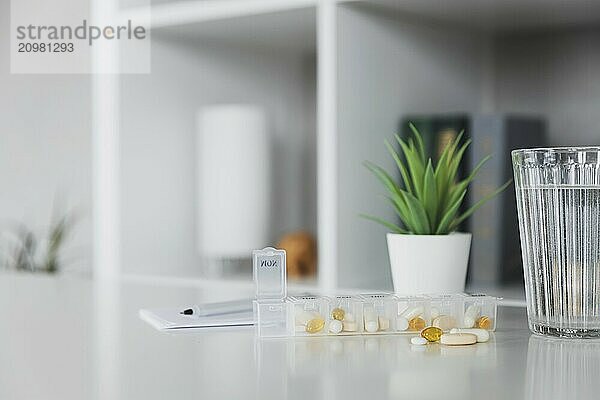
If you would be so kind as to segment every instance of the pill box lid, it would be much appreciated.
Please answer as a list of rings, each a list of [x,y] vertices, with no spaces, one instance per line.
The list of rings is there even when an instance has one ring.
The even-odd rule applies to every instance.
[[[256,300],[267,299],[284,299],[287,295],[286,268],[286,254],[285,250],[281,250],[270,247],[267,247],[261,250],[253,250],[253,274],[256,290]]]

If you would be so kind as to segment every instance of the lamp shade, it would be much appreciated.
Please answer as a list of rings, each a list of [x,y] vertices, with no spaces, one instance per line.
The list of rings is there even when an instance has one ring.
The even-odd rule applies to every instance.
[[[251,105],[216,105],[202,108],[198,113],[197,124],[198,131],[197,144],[197,194],[198,198],[197,219],[197,236],[199,253],[210,259],[239,258],[249,257],[252,250],[265,247],[269,242],[271,183],[271,145],[264,111],[259,107]]]

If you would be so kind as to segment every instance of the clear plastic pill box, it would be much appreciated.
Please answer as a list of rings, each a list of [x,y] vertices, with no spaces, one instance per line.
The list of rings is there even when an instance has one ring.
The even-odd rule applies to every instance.
[[[463,327],[468,328],[480,328],[492,331],[496,330],[497,310],[497,299],[483,294],[472,294],[466,298],[463,304]]]
[[[442,331],[446,332],[453,328],[459,328],[463,327],[463,315],[464,303],[467,297],[465,294],[446,294],[440,295],[431,296],[430,303],[430,310],[431,326],[439,327]]]
[[[399,296],[391,293],[327,296],[287,296],[287,289],[285,265],[285,251],[272,248],[253,251],[254,275],[257,290],[254,308],[256,330],[259,337],[292,337],[400,334],[413,334],[418,333],[427,326],[436,326],[445,331],[455,328],[480,328],[492,331],[496,329],[498,298],[481,294],[472,295],[460,294],[449,294],[413,296]]]

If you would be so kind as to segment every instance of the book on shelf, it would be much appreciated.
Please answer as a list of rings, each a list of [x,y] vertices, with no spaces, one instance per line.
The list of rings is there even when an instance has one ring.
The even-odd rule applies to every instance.
[[[410,137],[409,121],[414,123],[423,136],[427,154],[432,154],[435,161],[448,143],[455,139],[464,128],[463,140],[472,139],[471,144],[463,157],[457,179],[464,179],[481,159],[488,155],[493,156],[483,167],[471,185],[462,208],[462,212],[512,178],[512,168],[510,152],[517,148],[545,146],[545,123],[543,119],[535,117],[502,115],[488,115],[440,114],[438,115],[409,115],[403,118],[401,124],[401,136],[405,138]],[[514,186],[510,185],[506,190],[484,205],[462,224],[458,230],[473,233],[468,276],[469,282],[481,286],[519,282],[523,281],[521,256]]]

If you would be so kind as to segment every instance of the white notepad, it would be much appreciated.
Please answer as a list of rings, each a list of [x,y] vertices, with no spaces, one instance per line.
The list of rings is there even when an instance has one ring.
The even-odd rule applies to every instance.
[[[243,312],[209,316],[187,315],[180,314],[181,309],[167,308],[163,309],[141,309],[138,316],[156,329],[162,331],[183,329],[204,328],[253,326],[254,322],[253,312],[249,311]]]

